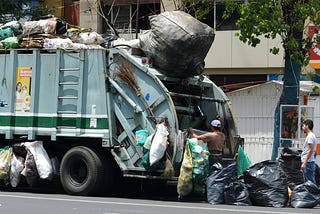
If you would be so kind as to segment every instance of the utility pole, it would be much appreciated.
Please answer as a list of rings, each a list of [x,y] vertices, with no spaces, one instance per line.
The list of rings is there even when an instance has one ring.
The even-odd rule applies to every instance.
[[[136,15],[136,40],[138,37],[139,23],[139,5],[140,1],[138,0],[137,0],[137,4]]]

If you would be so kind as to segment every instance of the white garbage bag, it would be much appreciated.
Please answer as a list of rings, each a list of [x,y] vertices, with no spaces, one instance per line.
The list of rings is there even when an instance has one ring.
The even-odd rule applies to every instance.
[[[25,147],[31,152],[34,157],[39,176],[42,179],[52,179],[53,175],[53,169],[50,158],[49,157],[43,146],[43,145],[42,141],[36,141],[32,142],[28,142],[24,143]]]
[[[10,183],[12,187],[17,187],[18,183],[19,184],[21,177],[21,173],[24,168],[24,158],[19,156],[17,156],[13,153],[12,161],[11,161],[10,178]]]
[[[167,141],[169,133],[164,123],[159,123],[161,124],[157,124],[156,131],[155,135],[152,142],[150,150],[150,166],[151,166],[158,161],[164,156],[167,146]]]

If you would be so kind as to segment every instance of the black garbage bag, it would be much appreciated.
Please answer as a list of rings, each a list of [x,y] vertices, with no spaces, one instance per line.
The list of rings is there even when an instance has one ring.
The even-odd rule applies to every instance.
[[[67,32],[68,26],[67,22],[62,19],[58,18],[57,19],[56,30],[56,34],[65,34]]]
[[[253,205],[259,206],[272,207],[285,207],[288,202],[288,187],[286,183],[286,179],[283,171],[281,170],[279,162],[267,160],[256,164],[252,166],[243,173],[243,177],[246,185],[249,191],[250,199]]]
[[[308,181],[295,187],[293,191],[292,190],[291,201],[291,206],[295,208],[312,208],[316,206],[320,203],[320,190],[315,184],[310,181]]]
[[[151,28],[151,30],[141,33],[139,39],[141,48],[146,55],[152,59],[153,66],[159,69],[160,72],[168,76],[183,78],[190,77],[201,74],[204,70],[205,65],[204,60],[214,40],[214,36],[215,36],[213,28],[204,23],[200,22],[189,14],[182,11],[168,11],[163,13],[149,17]]]
[[[320,167],[316,164],[315,174],[315,178],[317,186],[320,186]]]
[[[14,154],[21,157],[26,158],[27,155],[27,151],[23,143],[18,143],[20,144],[13,144],[12,146],[12,150]]]
[[[229,185],[231,183],[235,182],[237,179],[237,168],[236,163],[233,163],[228,166],[224,168],[223,168],[221,164],[214,164],[210,169],[209,174],[207,178],[206,185],[207,183],[207,201],[211,204],[224,204],[225,202],[224,194],[225,190],[225,186]]]
[[[37,169],[35,160],[33,154],[29,151],[31,150],[27,149],[27,153],[25,161],[25,167],[21,173],[23,175],[24,175],[29,186],[32,187],[36,184],[39,177],[38,171]]]
[[[284,148],[281,153],[279,160],[280,165],[281,169],[284,173],[287,181],[287,183],[291,190],[293,190],[296,186],[301,184],[304,183],[303,173],[300,171],[301,161],[301,156],[300,158],[301,151],[294,151],[288,148]]]
[[[231,205],[247,206],[252,205],[249,194],[249,192],[245,185],[243,181],[238,180],[232,183],[231,183],[225,187],[224,198],[225,196],[225,203]]]
[[[301,154],[302,150],[293,150],[289,148],[284,148],[281,152],[281,154],[279,160],[281,168],[285,174],[286,175],[287,183],[291,190],[293,190],[296,186],[304,183],[303,173],[300,171],[301,163]],[[320,169],[318,165],[316,163],[315,175],[317,186],[320,186]]]

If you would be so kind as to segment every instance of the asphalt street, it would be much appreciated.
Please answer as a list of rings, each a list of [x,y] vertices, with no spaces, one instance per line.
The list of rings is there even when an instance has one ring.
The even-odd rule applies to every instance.
[[[287,207],[281,208],[250,206],[220,205],[214,205],[210,204],[202,197],[191,197],[186,200],[179,200],[176,191],[176,186],[172,185],[161,188],[151,189],[144,189],[142,183],[129,181],[124,188],[119,188],[119,190],[111,194],[107,194],[96,197],[74,196],[66,195],[59,184],[49,186],[45,183],[35,188],[7,188],[4,186],[0,186],[0,214],[19,214],[23,213],[42,214],[130,214],[184,214],[188,213],[207,214],[217,213],[222,214],[246,213],[261,214],[265,213],[272,214],[278,213],[281,214],[311,214],[320,212],[320,206],[310,209],[302,209]]]
[[[191,213],[204,214],[220,213],[227,214],[241,213],[274,214],[303,214],[320,213],[320,207],[309,209],[280,208],[249,206],[215,205],[209,204],[202,201],[186,202],[143,199],[107,197],[89,197],[73,196],[62,194],[50,194],[23,192],[0,192],[0,214],[19,214],[23,213],[44,214],[102,214],[143,214],[164,214],[168,213],[181,214]]]

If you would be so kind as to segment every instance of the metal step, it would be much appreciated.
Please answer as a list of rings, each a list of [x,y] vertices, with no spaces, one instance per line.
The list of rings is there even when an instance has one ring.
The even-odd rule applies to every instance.
[[[77,112],[75,111],[57,111],[58,114],[77,114]]]
[[[59,85],[76,85],[76,86],[80,84],[77,82],[59,82]]]
[[[55,128],[60,129],[75,129],[78,127],[72,126],[58,126]]]
[[[78,99],[78,97],[76,96],[59,96],[58,99]]]
[[[60,72],[65,71],[80,71],[80,68],[60,68],[59,70]]]

